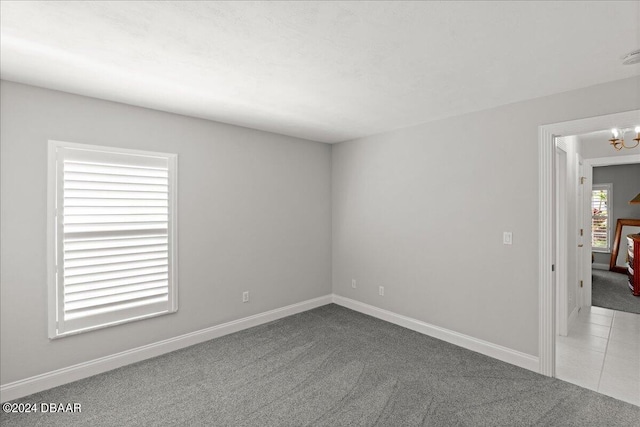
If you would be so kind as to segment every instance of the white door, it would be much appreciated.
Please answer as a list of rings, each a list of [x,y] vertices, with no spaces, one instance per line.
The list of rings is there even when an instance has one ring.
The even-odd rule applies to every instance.
[[[577,170],[578,174],[577,191],[577,222],[579,229],[577,236],[576,276],[579,284],[577,288],[576,300],[579,307],[590,307],[591,305],[591,210],[590,202],[591,198],[591,179],[590,174],[585,173],[585,168],[583,159],[578,153],[577,158]]]
[[[555,222],[556,228],[556,272],[555,276],[556,284],[556,334],[563,336],[567,336],[568,332],[568,301],[567,274],[568,270],[567,245],[567,159],[567,153],[558,144],[556,151],[556,162],[555,166],[556,180],[555,192],[556,214]]]

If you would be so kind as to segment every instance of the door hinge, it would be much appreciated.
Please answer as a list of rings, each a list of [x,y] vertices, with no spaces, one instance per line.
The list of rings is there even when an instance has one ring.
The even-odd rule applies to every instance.
[[[584,230],[582,229],[580,229],[580,236],[583,236]]]
[[[555,270],[555,264],[552,264],[552,272],[556,271]]]
[[[580,177],[580,184],[584,184],[586,179],[586,177]]]
[[[583,285],[583,280],[580,280],[580,286],[582,289]]]

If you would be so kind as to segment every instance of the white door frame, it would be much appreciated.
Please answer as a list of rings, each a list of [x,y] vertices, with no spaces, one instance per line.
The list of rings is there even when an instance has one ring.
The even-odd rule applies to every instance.
[[[576,227],[584,231],[581,236],[578,232],[576,244],[584,246],[576,252],[576,263],[575,267],[576,275],[576,280],[582,281],[582,287],[577,288],[576,303],[578,309],[591,306],[591,261],[590,257],[591,251],[591,221],[592,217],[591,206],[591,181],[586,175],[585,161],[581,155],[576,152],[576,164],[577,168],[576,185]],[[584,181],[581,185],[581,181],[584,176]]]
[[[567,273],[568,269],[567,252],[567,227],[568,223],[567,210],[567,180],[568,158],[567,148],[563,138],[556,138],[555,167],[555,198],[556,242],[556,283],[556,334],[566,336],[568,332],[568,292]]]
[[[607,115],[539,126],[538,131],[539,200],[538,231],[539,252],[538,257],[539,296],[539,372],[544,375],[555,377],[555,293],[553,277],[555,240],[554,230],[554,205],[553,201],[554,189],[554,163],[555,145],[554,140],[556,136],[578,135],[616,127],[630,127],[637,126],[640,122],[640,110],[635,110]]]

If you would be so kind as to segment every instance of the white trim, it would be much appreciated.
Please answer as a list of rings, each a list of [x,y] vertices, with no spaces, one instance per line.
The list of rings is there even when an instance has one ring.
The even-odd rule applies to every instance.
[[[555,143],[556,143],[556,147],[565,152],[566,154],[568,151],[568,145],[565,140],[564,138],[556,138]]]
[[[580,307],[576,305],[572,311],[568,318],[568,328],[570,329],[577,317],[579,313],[580,309]]]
[[[47,306],[48,310],[47,317],[47,323],[48,337],[54,337],[56,334],[56,318],[57,302],[56,295],[57,291],[56,280],[57,273],[56,270],[55,251],[56,240],[57,212],[55,212],[56,200],[56,184],[57,170],[51,165],[57,165],[56,156],[56,151],[50,142],[47,148],[47,213],[46,217],[47,221],[47,290]]]
[[[538,239],[539,243],[538,266],[540,283],[539,288],[539,364],[539,373],[549,376],[555,376],[555,293],[552,266],[554,262],[554,242],[553,217],[555,201],[553,200],[554,146],[554,134],[545,127],[539,127],[539,134],[539,201],[538,223],[539,227]]]
[[[558,321],[556,324],[556,333],[562,336],[567,336],[568,332],[568,246],[567,242],[568,236],[568,223],[567,206],[566,202],[568,193],[568,166],[569,160],[567,150],[567,145],[563,138],[555,138],[556,145],[555,156],[555,171],[556,175],[555,188],[555,200],[557,208],[555,211],[556,229],[556,259],[555,263],[556,267],[556,314]]]
[[[178,311],[178,273],[179,269],[178,244],[179,239],[178,220],[178,154],[168,156],[169,169],[169,188],[173,190],[169,194],[170,199],[169,202],[169,226],[170,228],[169,233],[170,239],[169,244],[172,260],[170,268],[171,268],[169,277],[173,285],[170,289],[172,293],[170,297],[171,303],[170,310],[174,313]]]
[[[552,198],[553,194],[553,162],[554,136],[571,135],[578,135],[615,127],[627,127],[636,126],[640,121],[640,110],[635,110],[607,115],[539,126],[538,131],[538,145],[539,189],[538,193],[539,209],[538,232],[539,251],[538,258],[539,295],[539,373],[549,376],[555,376],[555,318],[554,308],[555,302],[551,266],[553,262],[554,239],[553,222],[554,207]],[[615,164],[614,158],[607,158],[608,164]],[[586,163],[598,159],[584,159]]]
[[[591,214],[590,199],[585,201],[585,194],[589,185],[590,180],[582,181],[582,177],[586,177],[584,158],[577,152],[575,161],[576,167],[574,179],[575,195],[574,199],[576,216],[576,229],[580,229],[584,232],[576,235],[577,238],[576,243],[583,247],[578,246],[576,254],[575,271],[577,282],[572,285],[577,286],[578,283],[582,283],[582,287],[576,287],[576,300],[575,305],[578,310],[582,307],[588,304],[590,307],[591,295],[591,276],[589,266],[592,262],[591,257]],[[584,222],[588,219],[588,223]]]
[[[414,319],[334,294],[320,297],[229,322],[111,355],[52,371],[0,386],[0,402],[7,402],[35,393],[95,375],[124,366],[236,332],[329,304],[333,302],[342,306],[450,343],[529,370],[538,371],[539,358],[534,356]]]
[[[178,195],[177,176],[177,154],[138,150],[108,146],[101,146],[53,140],[48,140],[47,229],[48,337],[52,340],[114,325],[172,313],[178,311],[178,290],[177,199]],[[64,268],[56,257],[63,253],[62,244],[62,223],[61,219],[62,193],[57,193],[64,186],[63,175],[59,169],[63,157],[62,150],[69,152],[77,151],[96,152],[104,154],[113,153],[165,160],[167,164],[169,189],[168,194],[168,232],[169,240],[168,245],[169,275],[168,286],[169,290],[168,306],[158,310],[150,306],[145,306],[146,310],[132,310],[110,313],[97,321],[98,317],[89,316],[80,320],[66,321],[62,319],[64,294],[64,287],[62,283]]]
[[[134,155],[138,155],[146,157],[175,158],[179,155],[173,153],[169,153],[153,151],[141,150],[126,148],[122,148],[115,146],[94,145],[90,144],[72,142],[56,140],[48,140],[50,144],[60,147],[74,148],[75,149],[92,151],[113,152]]]
[[[580,273],[583,283],[583,287],[579,289],[580,297],[580,307],[591,307],[592,303],[592,273],[591,269],[592,259],[592,213],[591,200],[593,167],[585,161],[583,164],[583,174],[585,181],[582,189],[583,193],[582,200],[582,223],[581,228],[585,231],[582,242],[583,244],[583,256],[581,262],[578,267],[582,269]]]
[[[0,386],[0,401],[4,402],[14,400],[28,395],[75,381],[170,352],[239,331],[332,303],[332,295],[327,295],[287,306],[182,335],[147,345],[42,374]]]
[[[601,270],[609,270],[609,266],[608,264],[594,263],[590,265],[592,269]]]
[[[604,157],[596,158],[584,159],[584,163],[593,166],[601,166],[620,165],[625,164],[640,163],[640,154],[630,154],[628,155],[612,157]]]
[[[351,299],[334,294],[333,299],[334,303],[345,307],[412,330],[450,343],[475,352],[530,370],[537,372],[539,364],[538,357],[524,353],[456,332],[389,311]]]

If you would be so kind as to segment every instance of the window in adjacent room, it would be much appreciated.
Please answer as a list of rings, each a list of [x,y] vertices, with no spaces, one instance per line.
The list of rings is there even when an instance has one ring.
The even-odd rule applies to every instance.
[[[49,337],[54,338],[177,311],[176,212],[176,155],[53,141],[49,141]]]
[[[611,214],[612,184],[594,184],[592,188],[591,206],[592,210],[592,250],[598,252],[610,252],[611,246]]]

